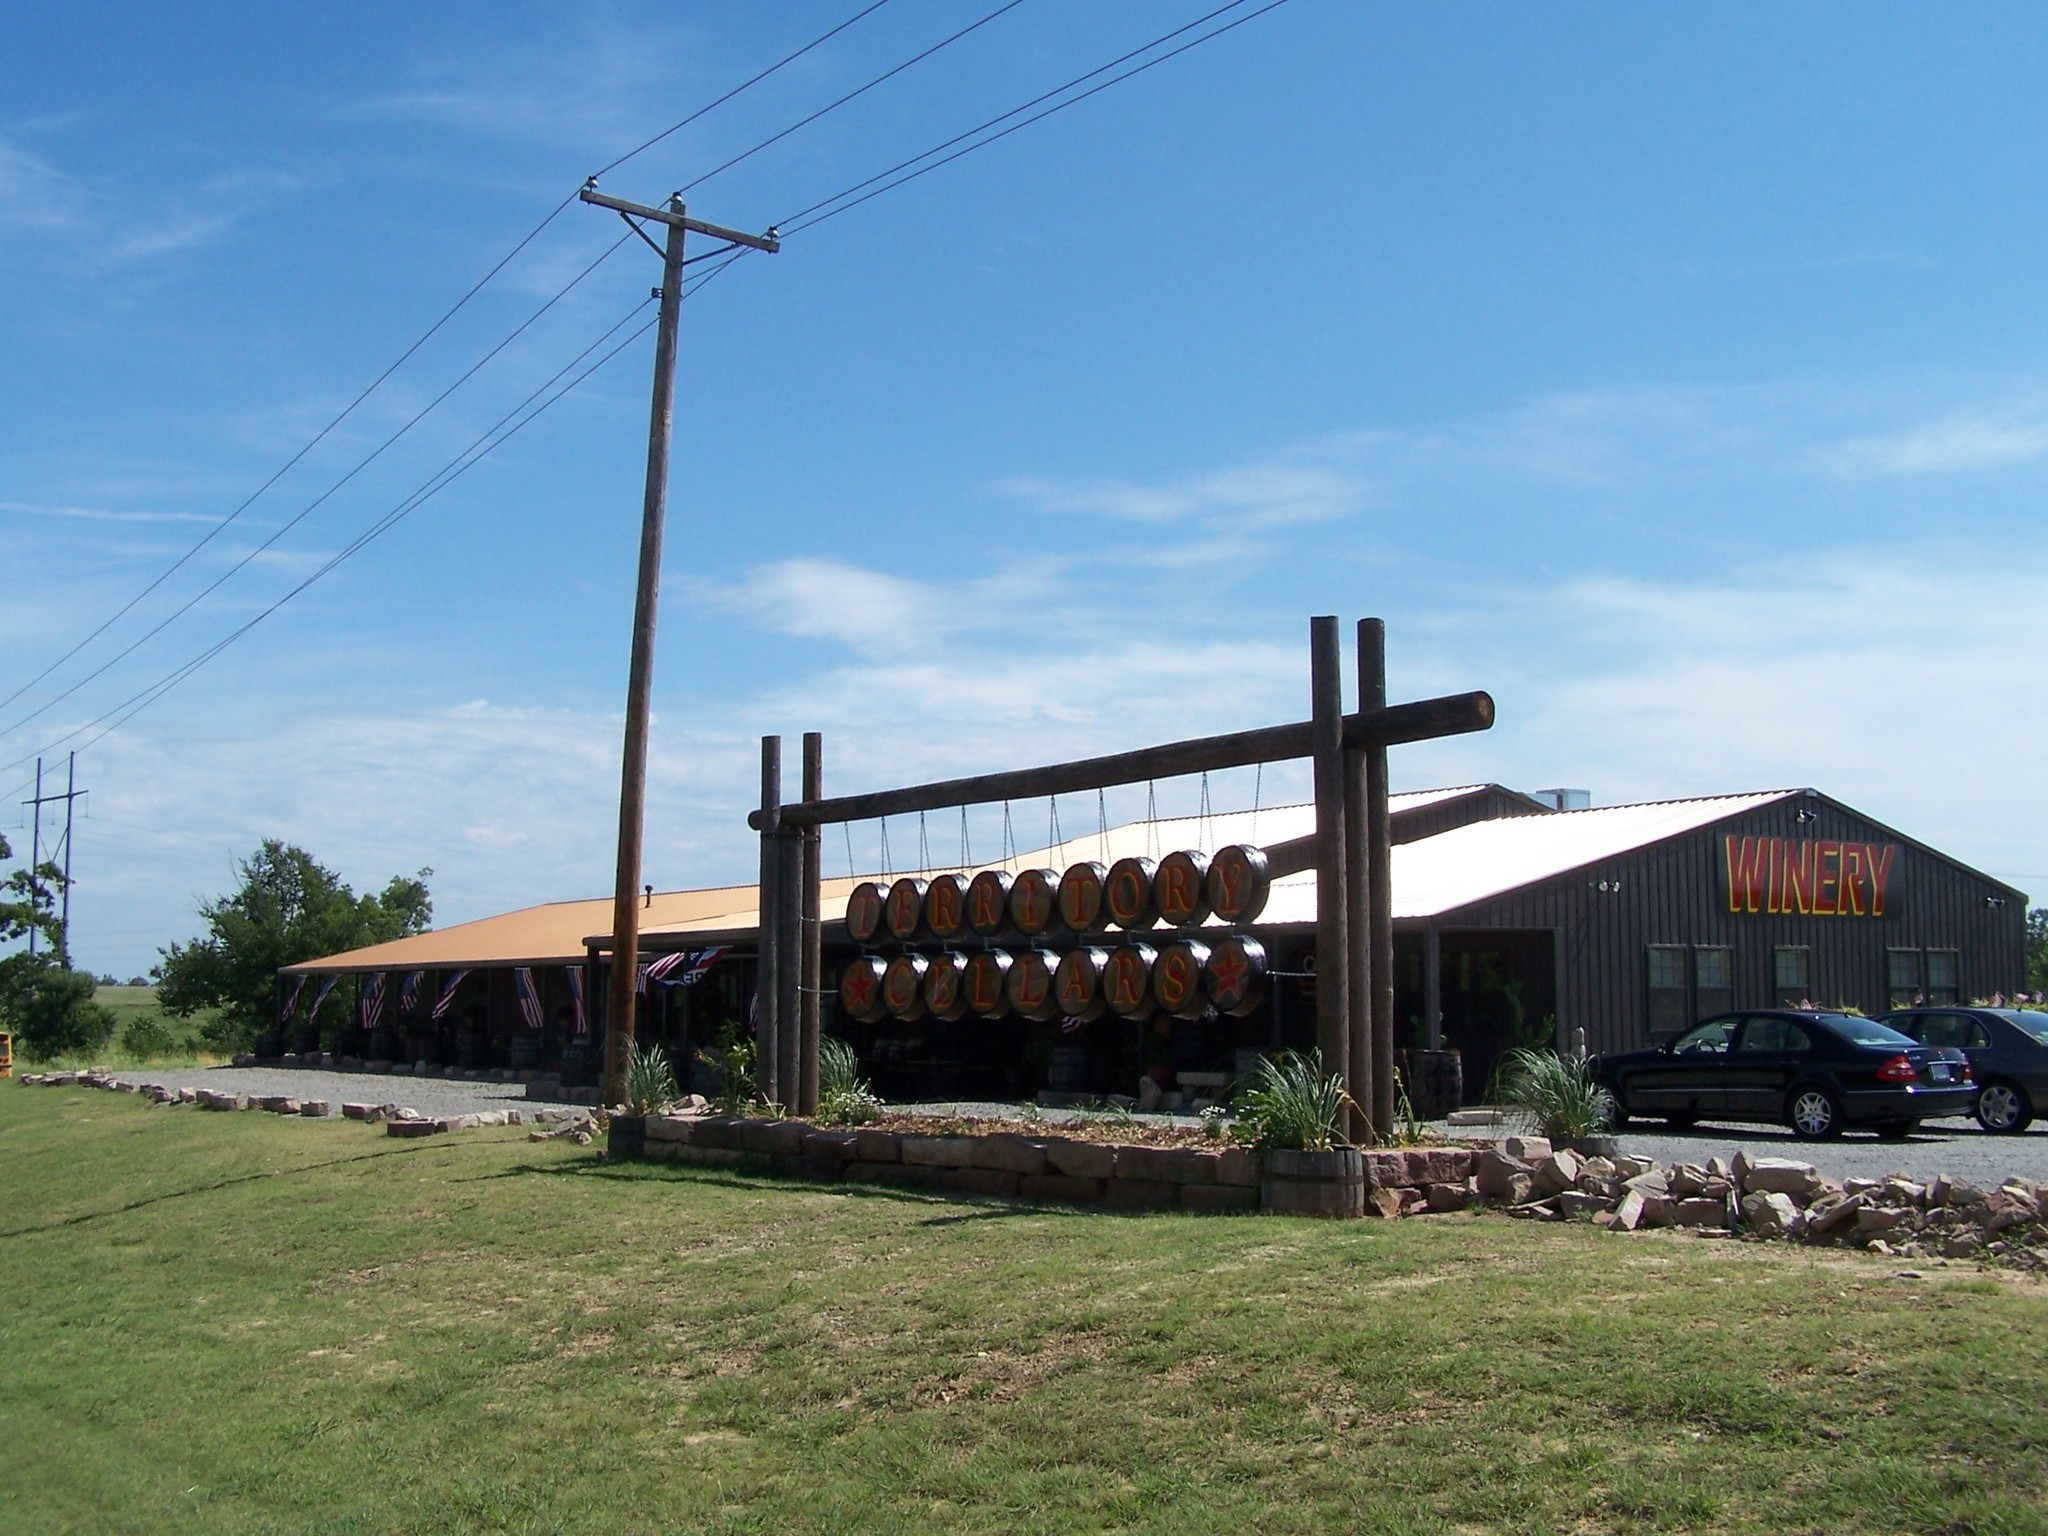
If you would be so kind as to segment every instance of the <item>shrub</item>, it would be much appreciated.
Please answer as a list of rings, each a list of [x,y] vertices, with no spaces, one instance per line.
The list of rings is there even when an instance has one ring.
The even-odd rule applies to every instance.
[[[1549,1137],[1566,1139],[1598,1135],[1613,1125],[1614,1105],[1609,1093],[1597,1083],[1587,1057],[1561,1056],[1544,1049],[1519,1049],[1505,1056],[1499,1078],[1502,1104],[1523,1113],[1534,1128]]]
[[[718,1084],[712,1096],[717,1106],[726,1113],[737,1113],[753,1103],[758,1091],[755,1076],[756,1044],[738,1025],[728,1023],[719,1035],[716,1046],[699,1054],[717,1072]]]
[[[626,1070],[625,1091],[627,1104],[635,1114],[644,1115],[654,1112],[679,1097],[673,1067],[665,1048],[652,1044],[644,1045],[636,1041],[631,1046]]]
[[[818,1119],[825,1123],[851,1125],[870,1123],[879,1116],[883,1104],[867,1081],[860,1076],[856,1052],[845,1042],[832,1037],[823,1037],[820,1042]]]
[[[1262,1060],[1239,1099],[1237,1136],[1260,1150],[1328,1150],[1343,1143],[1339,1121],[1350,1100],[1339,1079],[1325,1071],[1319,1052],[1284,1052],[1276,1057]]]
[[[169,1055],[178,1050],[180,1043],[165,1026],[160,1016],[152,1013],[142,1013],[132,1018],[121,1031],[120,1043],[123,1050],[140,1061]]]
[[[0,1025],[13,1033],[22,1056],[41,1059],[97,1052],[112,1038],[117,1022],[112,1011],[92,1001],[95,983],[91,974],[67,970],[53,955],[17,953],[0,960]]]

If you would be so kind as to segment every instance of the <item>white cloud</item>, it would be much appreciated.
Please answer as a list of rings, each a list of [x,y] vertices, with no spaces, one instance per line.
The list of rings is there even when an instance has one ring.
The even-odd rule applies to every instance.
[[[1966,472],[2026,462],[2048,453],[2048,419],[2023,416],[1959,416],[1893,433],[1852,438],[1834,447],[1825,458],[1844,472],[1901,475],[1919,475]]]

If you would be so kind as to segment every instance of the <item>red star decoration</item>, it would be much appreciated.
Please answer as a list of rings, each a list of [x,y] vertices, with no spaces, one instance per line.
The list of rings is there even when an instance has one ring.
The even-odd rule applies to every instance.
[[[1234,949],[1225,949],[1218,952],[1210,962],[1210,971],[1215,983],[1219,1001],[1233,1000],[1241,995],[1241,989],[1248,979],[1251,967],[1246,959]]]

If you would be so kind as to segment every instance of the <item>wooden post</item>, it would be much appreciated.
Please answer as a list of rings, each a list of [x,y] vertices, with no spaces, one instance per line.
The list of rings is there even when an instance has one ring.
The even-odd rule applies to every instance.
[[[802,829],[784,826],[777,834],[776,1042],[777,1046],[776,1082],[780,1091],[773,1101],[796,1113],[800,1102],[802,1045],[800,979],[802,967]]]
[[[635,972],[638,952],[640,883],[649,713],[672,422],[673,385],[685,236],[680,198],[670,203],[677,220],[667,225],[657,334],[639,560],[626,709],[619,818],[612,953],[614,971],[628,978],[624,988],[614,987],[608,1018],[603,1096],[606,1104],[621,1102],[635,1027]]]
[[[1339,1078],[1349,1091],[1352,1081],[1348,1052],[1348,964],[1346,955],[1343,716],[1338,621],[1334,616],[1319,616],[1311,619],[1312,703],[1312,750],[1317,849],[1317,918],[1316,922],[1317,1040],[1325,1070]]]
[[[1351,1073],[1350,1140],[1362,1146],[1374,1145],[1392,1129],[1375,1118],[1377,1072],[1373,1053],[1371,1023],[1372,960],[1370,946],[1369,869],[1366,752],[1347,750],[1344,755],[1345,901],[1347,976],[1347,1050]]]
[[[1426,1048],[1433,1051],[1442,1049],[1441,946],[1441,932],[1433,922],[1424,929],[1424,1019]]]
[[[754,1014],[758,1086],[769,1102],[779,1101],[777,1021],[779,1017],[778,908],[780,812],[781,796],[780,736],[763,736],[761,744],[761,835],[757,943],[757,972]]]
[[[1364,748],[1367,867],[1366,876],[1373,1098],[1373,1121],[1383,1134],[1391,1133],[1394,1117],[1395,980],[1393,942],[1391,862],[1392,850],[1386,746],[1377,742]],[[1385,709],[1385,621],[1370,617],[1360,621],[1357,638],[1360,712]]]
[[[800,1113],[814,1114],[818,1109],[822,970],[821,829],[814,824],[804,828],[801,880],[801,911],[802,921],[799,1019],[801,1032],[800,1086],[797,1098]],[[822,799],[822,738],[819,732],[806,732],[802,739],[801,794],[806,802]]]

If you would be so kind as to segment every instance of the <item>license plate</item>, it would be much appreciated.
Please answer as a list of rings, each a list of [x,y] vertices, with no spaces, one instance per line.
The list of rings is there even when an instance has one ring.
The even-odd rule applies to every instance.
[[[1947,1083],[1953,1081],[1953,1067],[1947,1063],[1933,1063],[1931,1067],[1931,1081],[1938,1083]]]

